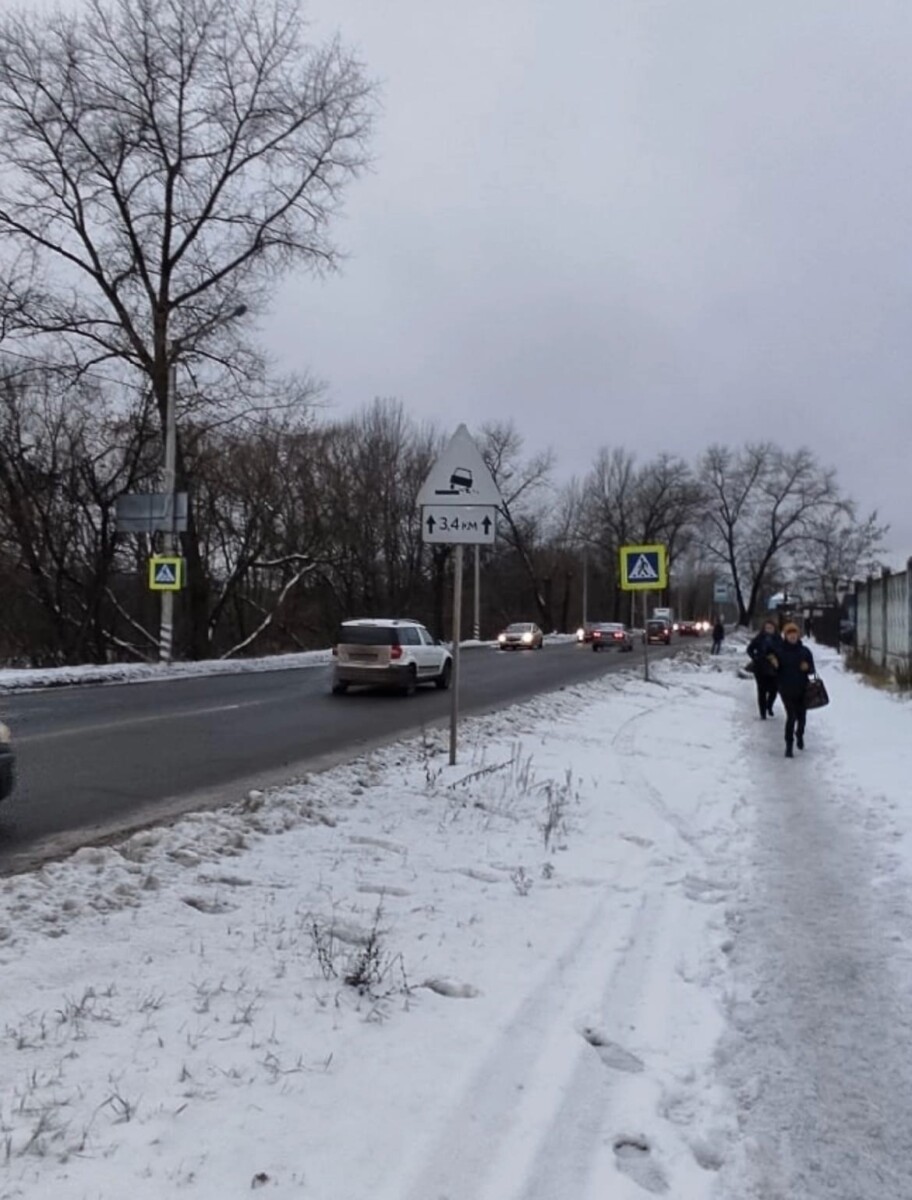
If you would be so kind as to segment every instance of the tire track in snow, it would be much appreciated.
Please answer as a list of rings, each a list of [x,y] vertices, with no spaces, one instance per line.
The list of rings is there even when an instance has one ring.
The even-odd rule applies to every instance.
[[[410,1185],[404,1188],[399,1180],[386,1195],[389,1200],[481,1200],[488,1177],[497,1169],[526,1089],[542,1086],[552,1092],[558,1084],[553,1076],[538,1077],[538,1066],[554,1035],[576,1054],[582,1045],[604,1077],[605,1069],[573,1027],[579,1011],[592,1008],[594,1000],[604,993],[606,975],[612,972],[617,954],[606,942],[616,943],[619,894],[612,886],[589,911],[566,949],[560,954],[539,984],[527,995],[507,1023],[469,1085],[454,1104],[429,1154],[412,1165]],[[628,908],[622,944],[627,945],[635,938],[640,910]],[[567,1075],[567,1064],[562,1062],[562,1074]],[[506,1200],[507,1193],[501,1193],[498,1200]]]
[[[667,1097],[663,1084],[646,1070],[634,1072],[639,1046],[625,1044],[631,1036],[666,1046],[688,984],[674,978],[678,951],[692,933],[680,902],[671,902],[667,878],[657,878],[636,907],[626,910],[622,941],[608,944],[607,930],[617,933],[617,910],[626,882],[618,878],[578,928],[577,935],[537,987],[525,998],[456,1102],[428,1150],[418,1150],[408,1172],[409,1185],[385,1193],[385,1200],[590,1200],[664,1194],[683,1187],[694,1200],[709,1193],[708,1168],[664,1114]],[[704,865],[707,853],[680,816],[670,809],[659,792],[634,766],[638,724],[667,705],[667,701],[636,714],[619,728],[613,743],[626,764],[631,798],[646,800],[684,843],[685,855]],[[612,1044],[611,1052],[602,1055],[585,1032],[584,1012],[604,1039]],[[663,1162],[659,1141],[675,1144],[677,1162],[673,1182]],[[648,1114],[645,1128],[628,1128],[629,1113]]]

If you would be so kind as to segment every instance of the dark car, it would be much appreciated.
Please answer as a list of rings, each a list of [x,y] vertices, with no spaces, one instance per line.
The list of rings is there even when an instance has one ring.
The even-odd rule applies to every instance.
[[[0,722],[0,801],[6,799],[12,792],[15,780],[14,759],[14,753],[12,748],[10,731],[6,725]]]
[[[593,626],[591,633],[591,641],[593,651],[609,649],[616,649],[622,652],[633,652],[633,640],[629,631],[622,623],[601,623]]]
[[[671,641],[672,629],[670,623],[662,619],[650,619],[647,622],[643,640],[649,644],[657,643],[669,645]]]

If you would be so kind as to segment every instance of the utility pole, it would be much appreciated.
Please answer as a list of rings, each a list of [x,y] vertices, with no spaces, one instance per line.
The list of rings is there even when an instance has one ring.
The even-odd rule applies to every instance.
[[[165,420],[165,447],[163,477],[163,490],[168,499],[169,527],[163,538],[164,554],[174,556],[178,551],[176,524],[177,413],[177,362],[183,347],[181,339],[175,339],[171,344],[168,359],[168,381]],[[159,650],[159,661],[170,665],[173,654],[174,591],[164,590],[161,594],[161,608]],[[246,304],[239,304],[227,313],[218,314],[194,332],[196,338],[247,313]]]
[[[176,554],[176,403],[177,374],[176,355],[179,346],[175,343],[169,365],[165,428],[165,448],[163,490],[167,498],[169,528],[165,533],[163,543],[165,555]],[[159,652],[160,662],[171,664],[173,652],[173,633],[174,591],[166,590],[161,593],[161,606]]]
[[[588,546],[584,544],[583,551],[583,565],[582,600],[582,625],[585,632],[588,619]]]

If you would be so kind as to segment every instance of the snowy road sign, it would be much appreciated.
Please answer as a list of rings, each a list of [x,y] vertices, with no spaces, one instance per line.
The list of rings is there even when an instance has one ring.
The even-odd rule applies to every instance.
[[[433,466],[416,500],[420,506],[439,506],[443,505],[464,506],[498,506],[501,502],[501,496],[493,478],[465,424],[459,426],[448,444]]]
[[[666,546],[659,544],[623,546],[620,550],[620,573],[621,589],[631,591],[662,590],[667,587],[667,565]]]
[[[154,556],[149,559],[149,589],[160,591],[179,591],[183,587],[184,573],[184,561],[182,557],[170,556]]]
[[[492,506],[471,506],[427,505],[422,508],[422,538],[425,543],[438,544],[494,544],[496,529],[496,509]]]
[[[716,580],[714,583],[713,598],[714,603],[719,603],[724,604],[729,602],[730,598],[730,586],[728,581],[724,580]]]

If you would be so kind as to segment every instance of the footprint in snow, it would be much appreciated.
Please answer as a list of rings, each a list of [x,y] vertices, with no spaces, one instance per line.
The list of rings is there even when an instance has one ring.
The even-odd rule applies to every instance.
[[[731,888],[727,884],[690,875],[686,875],[682,882],[683,888],[687,897],[692,900],[711,904],[715,904],[725,899]]]
[[[611,1040],[603,1031],[591,1026],[584,1026],[579,1031],[583,1037],[597,1052],[603,1063],[609,1068],[630,1073],[638,1073],[643,1071],[644,1063],[639,1057]]]
[[[474,998],[480,995],[480,991],[472,985],[460,982],[447,977],[433,977],[427,979],[420,985],[440,995],[451,998]]]
[[[651,1147],[647,1139],[640,1135],[631,1136],[625,1135],[615,1139],[613,1146],[618,1170],[627,1175],[643,1189],[653,1194],[665,1194],[668,1190],[668,1182],[662,1169],[652,1158]]]
[[[393,885],[364,883],[359,885],[356,890],[360,893],[394,897],[406,897],[412,894],[409,889]]]
[[[408,847],[401,843],[386,839],[363,835],[349,835],[349,842],[355,845],[362,846],[373,847],[402,855],[407,855],[408,851]]]

